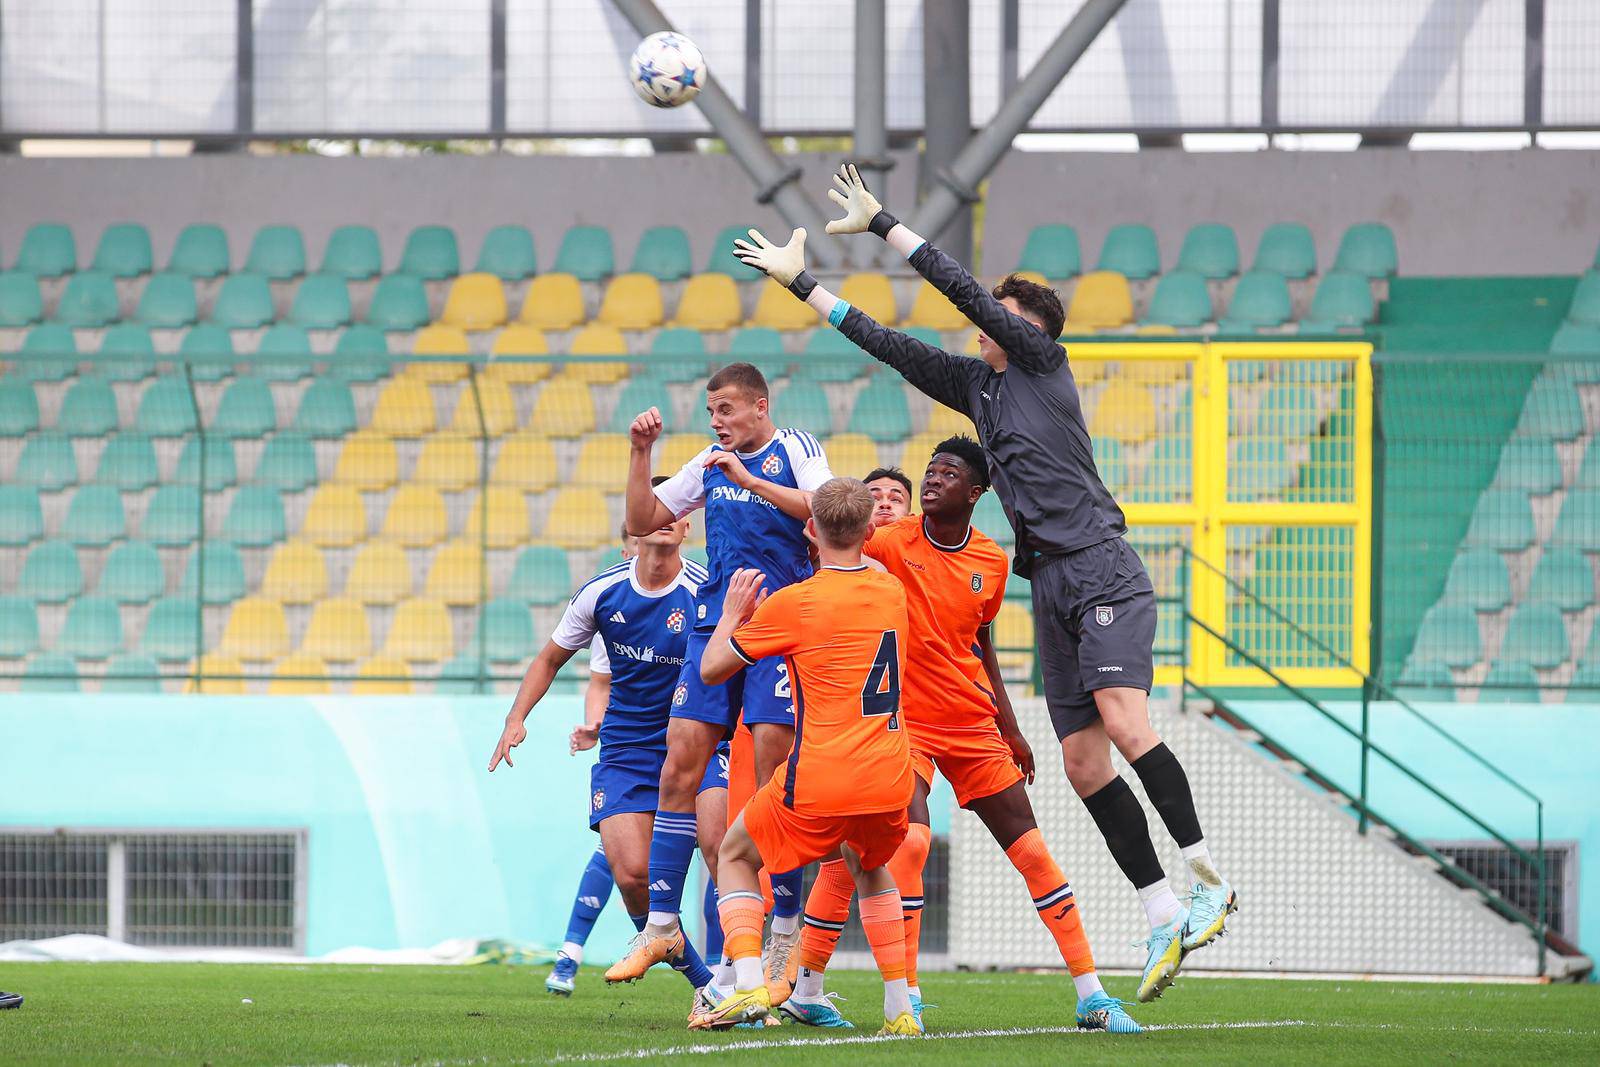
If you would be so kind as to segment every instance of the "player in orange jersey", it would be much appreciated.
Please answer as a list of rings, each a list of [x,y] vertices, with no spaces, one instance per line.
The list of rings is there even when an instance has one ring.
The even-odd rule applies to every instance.
[[[1101,987],[1071,886],[1043,842],[1023,783],[1033,772],[1032,752],[1018,730],[998,669],[989,628],[1003,601],[1007,572],[1005,551],[970,524],[973,509],[989,483],[982,451],[975,441],[958,435],[938,444],[928,464],[919,496],[923,514],[873,529],[863,551],[905,584],[911,627],[902,703],[918,780],[908,836],[889,865],[906,903],[908,978],[915,989],[914,944],[920,929],[921,875],[929,840],[927,797],[935,765],[953,786],[959,804],[977,814],[1024,878],[1039,915],[1055,939],[1077,987],[1079,1027],[1138,1033],[1139,1027]],[[822,989],[822,975],[848,913],[849,894],[814,890],[806,911],[797,988],[783,1004],[784,1014],[811,1025],[840,1025]],[[836,870],[825,864],[816,885],[837,881]]]
[[[722,617],[703,653],[700,670],[706,685],[718,685],[746,666],[773,655],[785,656],[795,701],[795,742],[789,757],[759,789],[726,834],[718,860],[720,909],[727,953],[735,963],[735,992],[692,1025],[719,1029],[767,1018],[772,1004],[760,957],[763,910],[757,883],[758,869],[792,870],[841,849],[862,900],[862,921],[885,984],[883,1034],[920,1034],[906,984],[901,901],[885,865],[904,839],[914,779],[909,748],[900,717],[902,649],[910,634],[905,591],[897,579],[866,566],[860,549],[869,531],[873,500],[863,482],[836,477],[815,490],[805,533],[817,546],[821,567],[812,577],[759,597],[763,574],[740,569],[729,583]]]

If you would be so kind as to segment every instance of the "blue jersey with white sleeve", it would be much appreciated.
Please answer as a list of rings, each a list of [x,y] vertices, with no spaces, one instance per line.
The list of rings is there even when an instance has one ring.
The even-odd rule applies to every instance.
[[[697,630],[710,632],[719,619],[728,579],[739,568],[754,568],[766,574],[765,587],[771,592],[809,577],[813,571],[803,521],[791,517],[750,490],[737,486],[720,467],[705,466],[712,453],[727,450],[713,443],[653,491],[677,519],[704,506],[709,578],[699,586],[694,624]],[[754,477],[811,493],[833,477],[818,439],[803,430],[780,428],[766,445],[751,453],[733,453]]]
[[[575,593],[550,639],[568,650],[581,649],[599,635],[608,658],[611,677],[610,699],[600,732],[601,746],[657,747],[664,751],[671,693],[685,659],[686,638],[692,626],[696,589],[707,580],[707,571],[693,560],[684,559],[679,573],[664,589],[648,590],[639,585],[636,558],[601,571]]]

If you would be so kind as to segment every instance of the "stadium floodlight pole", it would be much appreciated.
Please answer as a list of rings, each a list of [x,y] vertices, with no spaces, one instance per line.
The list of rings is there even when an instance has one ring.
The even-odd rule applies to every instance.
[[[837,269],[843,260],[836,242],[825,234],[826,220],[817,207],[801,193],[797,183],[802,173],[799,167],[786,167],[768,145],[760,132],[730,99],[713,74],[701,89],[694,101],[735,158],[757,185],[756,202],[763,204],[771,203],[792,228],[807,228],[810,239],[807,250],[816,264],[825,269]],[[676,31],[651,0],[612,0],[615,6],[641,36],[663,31]]]
[[[854,139],[852,159],[871,189],[883,189],[885,176],[894,163],[889,157],[886,108],[886,0],[857,0],[854,66]]]
[[[936,172],[937,183],[905,222],[907,227],[934,242],[963,207],[978,200],[977,187],[1004,155],[1016,135],[1023,131],[1034,115],[1102,31],[1122,9],[1128,0],[1087,0],[984,127],[968,140],[949,166]],[[879,258],[886,263],[898,257],[886,244]]]

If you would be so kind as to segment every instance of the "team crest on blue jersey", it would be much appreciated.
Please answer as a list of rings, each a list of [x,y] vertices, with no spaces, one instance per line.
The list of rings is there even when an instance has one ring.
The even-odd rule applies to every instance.
[[[773,452],[766,457],[761,466],[761,470],[763,474],[770,478],[778,475],[783,469],[783,464],[780,456],[777,452]]]
[[[666,626],[669,631],[673,633],[678,633],[682,631],[685,619],[685,613],[680,609],[674,609],[669,615],[666,620]]]
[[[604,790],[595,790],[592,796],[592,810],[597,813],[603,809],[605,805],[606,797]]]
[[[971,590],[975,594],[981,593],[983,586],[983,574],[975,572],[970,575]]]
[[[687,685],[680,685],[675,690],[673,694],[672,701],[673,706],[678,707],[682,707],[687,703],[688,693]]]

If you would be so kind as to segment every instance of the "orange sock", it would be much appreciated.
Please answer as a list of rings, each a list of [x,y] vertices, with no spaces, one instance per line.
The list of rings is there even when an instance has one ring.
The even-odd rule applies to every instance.
[[[928,825],[911,823],[905,838],[887,865],[901,895],[904,918],[904,933],[907,982],[911,987],[917,986],[917,960],[924,901],[923,873],[931,846],[931,830]]]
[[[1050,931],[1071,974],[1076,977],[1096,970],[1070,883],[1050,854],[1038,829],[1034,827],[1006,849],[1006,855],[1024,878],[1040,918]]]
[[[736,960],[760,956],[764,914],[763,902],[759,894],[751,892],[733,892],[721,896],[718,907],[724,934],[724,951],[731,960]]]
[[[805,904],[799,959],[802,967],[817,971],[825,971],[849,917],[851,899],[855,891],[855,883],[842,858],[820,864],[816,878]]]
[[[861,921],[876,963],[886,983],[906,978],[904,944],[904,926],[901,901],[897,890],[891,889],[860,900]]]

